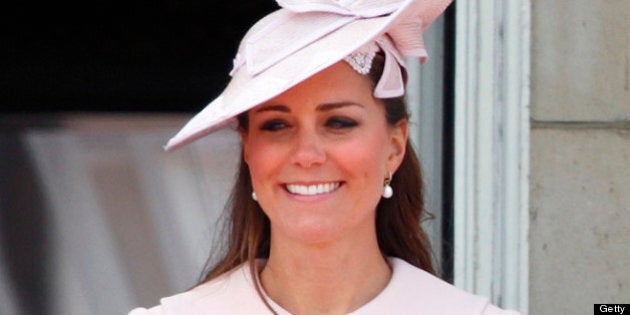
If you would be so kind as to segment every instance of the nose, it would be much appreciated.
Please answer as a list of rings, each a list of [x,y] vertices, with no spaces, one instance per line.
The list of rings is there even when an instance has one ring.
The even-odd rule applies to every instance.
[[[293,164],[301,167],[308,168],[318,165],[320,165],[324,163],[326,159],[326,154],[321,140],[315,131],[310,130],[302,130],[294,137],[294,148],[292,156],[292,160]]]

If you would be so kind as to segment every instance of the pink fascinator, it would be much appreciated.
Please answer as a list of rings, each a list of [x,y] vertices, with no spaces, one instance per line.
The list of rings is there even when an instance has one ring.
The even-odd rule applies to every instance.
[[[236,116],[278,95],[341,60],[346,60],[358,73],[368,73],[374,53],[382,51],[385,56],[385,66],[382,76],[375,88],[374,95],[379,98],[399,97],[405,93],[401,67],[405,67],[404,57],[418,57],[423,63],[428,57],[421,36],[427,28],[446,8],[452,0],[277,0],[281,8],[258,21],[247,33],[242,40],[234,61],[234,67],[230,74],[232,78],[223,92],[185,125],[166,145],[165,149],[170,151],[235,122]]]

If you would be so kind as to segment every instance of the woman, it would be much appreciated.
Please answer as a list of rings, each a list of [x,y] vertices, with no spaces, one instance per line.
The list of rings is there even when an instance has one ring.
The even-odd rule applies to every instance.
[[[446,7],[451,0],[364,1],[286,0],[277,2],[284,8],[269,15],[253,26],[241,43],[230,83],[222,95],[191,120],[166,146],[171,150],[235,121],[243,143],[243,155],[231,202],[231,232],[227,254],[208,274],[204,282],[190,291],[162,300],[161,305],[148,309],[135,309],[130,315],[156,314],[406,314],[510,314],[489,304],[486,299],[465,293],[434,277],[428,241],[420,226],[423,210],[420,169],[407,135],[407,112],[404,102],[404,56],[427,57],[421,40],[421,33]]]

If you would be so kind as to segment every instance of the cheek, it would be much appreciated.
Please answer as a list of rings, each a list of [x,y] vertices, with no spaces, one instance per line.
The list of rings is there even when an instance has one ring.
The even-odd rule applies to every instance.
[[[389,149],[386,145],[386,139],[380,134],[375,134],[371,135],[367,135],[351,143],[341,152],[337,152],[338,159],[344,161],[343,163],[348,169],[352,169],[354,173],[368,180],[374,180],[382,177],[385,172],[387,158]]]
[[[266,168],[266,162],[272,160],[266,156],[267,150],[261,150],[256,142],[250,141],[248,144],[244,145],[244,158],[250,169],[250,172],[256,172],[259,170]]]
[[[266,178],[278,173],[278,169],[285,162],[283,157],[287,155],[282,152],[286,151],[282,147],[271,145],[257,139],[251,139],[247,144],[244,144],[244,154],[245,160],[249,167],[252,180],[254,187]]]

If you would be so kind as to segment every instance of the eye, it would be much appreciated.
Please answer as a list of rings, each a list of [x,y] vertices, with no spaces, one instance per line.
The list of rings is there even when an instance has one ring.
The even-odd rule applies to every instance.
[[[279,119],[275,119],[264,122],[260,128],[261,130],[268,131],[272,131],[272,132],[281,130],[286,128],[290,126],[289,125],[286,121]]]
[[[333,129],[342,129],[354,127],[358,125],[358,124],[359,123],[352,119],[343,117],[332,117],[326,121],[326,126]]]

